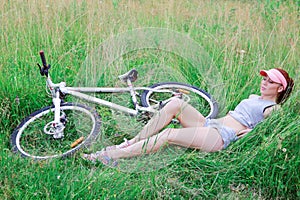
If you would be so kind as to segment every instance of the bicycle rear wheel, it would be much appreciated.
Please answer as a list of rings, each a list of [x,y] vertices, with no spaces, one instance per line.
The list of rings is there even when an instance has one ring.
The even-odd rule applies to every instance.
[[[214,118],[217,116],[218,112],[218,105],[217,103],[210,94],[205,91],[194,86],[193,86],[186,84],[174,82],[166,82],[162,83],[158,83],[151,86],[149,87],[158,90],[162,90],[181,91],[190,98],[189,104],[190,104],[198,110],[201,114],[207,118]],[[146,89],[142,94],[141,98],[141,102],[143,106],[147,107],[165,100],[172,97],[172,94],[170,93],[150,91],[150,90],[146,91]]]
[[[69,156],[73,154],[81,148],[89,146],[91,142],[96,138],[100,130],[100,117],[95,110],[83,105],[72,103],[65,103],[61,105],[61,113],[63,113],[65,122],[64,137],[56,140],[51,134],[47,134],[43,131],[45,126],[54,119],[54,106],[45,107],[33,113],[28,117],[22,121],[20,125],[14,130],[11,136],[11,142],[14,152],[19,153],[23,156],[35,159],[44,159]],[[81,137],[82,141],[76,146],[70,146]]]

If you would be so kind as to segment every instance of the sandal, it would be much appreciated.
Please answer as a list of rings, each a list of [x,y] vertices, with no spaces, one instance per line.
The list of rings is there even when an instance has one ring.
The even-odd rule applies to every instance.
[[[102,164],[107,166],[116,167],[118,164],[118,162],[113,160],[107,155],[104,154],[107,154],[103,151],[98,151],[95,153],[87,154],[83,154],[82,157],[84,159],[93,162],[91,163],[96,163],[98,161],[102,163]]]

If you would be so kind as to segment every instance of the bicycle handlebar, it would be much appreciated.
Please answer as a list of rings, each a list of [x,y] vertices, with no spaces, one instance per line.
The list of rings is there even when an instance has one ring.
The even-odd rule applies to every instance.
[[[45,55],[43,50],[42,50],[39,52],[43,65],[44,68],[48,68],[46,60]]]
[[[50,68],[51,67],[50,64],[47,64],[44,52],[42,49],[39,53],[40,55],[40,57],[42,61],[43,66],[40,66],[39,62],[38,64],[37,64],[40,70],[40,74],[43,76],[46,75],[44,76],[48,77],[48,71]]]

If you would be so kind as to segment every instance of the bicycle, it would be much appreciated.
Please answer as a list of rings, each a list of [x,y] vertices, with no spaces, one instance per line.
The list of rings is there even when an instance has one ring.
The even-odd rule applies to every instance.
[[[88,102],[108,107],[128,114],[135,117],[139,116],[148,119],[150,114],[154,114],[173,98],[180,98],[195,106],[203,107],[208,110],[205,118],[214,118],[218,113],[218,104],[207,92],[194,86],[182,83],[174,82],[168,82],[158,83],[148,87],[134,87],[133,84],[137,79],[138,74],[137,70],[133,69],[124,74],[119,76],[119,79],[127,84],[127,87],[67,87],[65,82],[53,83],[48,72],[51,66],[47,64],[44,52],[39,52],[42,62],[42,66],[38,64],[41,76],[45,76],[47,88],[49,89],[53,104],[43,108],[34,112],[24,119],[20,123],[13,132],[11,136],[11,143],[13,152],[21,154],[24,157],[29,157],[37,160],[70,156],[82,148],[88,148],[92,141],[96,139],[100,132],[101,122],[101,117],[95,109],[83,104],[68,102],[64,102],[66,95],[71,95],[76,98],[82,99]],[[100,98],[89,95],[86,93],[129,93],[131,97],[132,108],[123,106]],[[137,100],[140,96],[140,101]]]

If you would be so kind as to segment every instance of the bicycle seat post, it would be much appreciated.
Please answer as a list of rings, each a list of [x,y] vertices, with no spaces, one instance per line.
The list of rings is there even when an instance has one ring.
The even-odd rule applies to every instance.
[[[138,107],[136,95],[134,88],[132,84],[132,82],[128,77],[127,82],[127,84],[130,90],[131,98],[132,96],[132,101],[134,105],[134,107],[137,111],[137,105]]]

